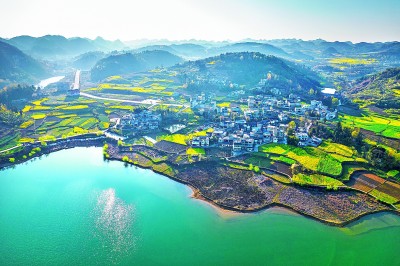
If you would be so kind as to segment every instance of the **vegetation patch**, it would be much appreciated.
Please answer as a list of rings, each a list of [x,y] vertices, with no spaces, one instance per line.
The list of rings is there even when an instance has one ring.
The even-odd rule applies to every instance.
[[[320,149],[321,149],[326,152],[341,155],[347,157],[351,157],[354,155],[354,151],[349,147],[345,145],[337,143],[329,142],[325,141],[321,143],[321,145],[317,147]]]
[[[45,118],[47,116],[44,114],[35,114],[31,116],[31,118],[37,120]]]
[[[344,125],[351,127],[356,127],[371,131],[375,133],[380,134],[383,136],[387,137],[400,139],[400,122],[398,119],[394,119],[387,117],[383,117],[373,113],[364,113],[362,116],[340,115],[340,119]]]
[[[330,154],[316,148],[310,147],[301,148],[288,145],[280,144],[268,144],[260,146],[259,151],[269,153],[277,154],[288,158],[293,161],[289,161],[292,165],[294,160],[296,161],[306,168],[323,174],[340,175],[342,169],[341,162],[334,158]]]
[[[340,181],[336,179],[327,176],[316,174],[308,175],[300,173],[299,174],[295,174],[292,178],[293,182],[297,183],[301,185],[313,185],[326,186],[327,188],[331,188],[335,189],[339,186],[344,186],[344,184]]]
[[[34,121],[33,120],[29,120],[25,122],[20,125],[21,130],[22,129],[25,129],[29,127],[34,124]]]
[[[79,110],[86,109],[90,106],[86,105],[73,105],[71,106],[67,106],[60,109],[64,110]]]
[[[377,62],[377,60],[372,58],[373,59],[359,58],[334,58],[329,60],[329,63],[333,64],[344,65],[369,65]]]
[[[176,143],[183,145],[187,145],[186,142],[186,141],[188,138],[188,136],[181,134],[171,134],[173,135],[169,135],[163,136],[157,139],[160,139]]]
[[[399,174],[400,172],[397,170],[391,170],[387,172],[387,176],[392,178],[396,178]]]
[[[381,192],[375,189],[373,189],[369,194],[377,199],[381,201],[389,204],[393,204],[399,201],[395,198],[383,192]]]
[[[188,148],[186,152],[187,155],[205,155],[205,150],[202,148]]]

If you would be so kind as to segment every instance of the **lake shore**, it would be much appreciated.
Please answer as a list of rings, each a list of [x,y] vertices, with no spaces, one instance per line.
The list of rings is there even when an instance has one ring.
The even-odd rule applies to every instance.
[[[257,175],[250,171],[238,170],[233,171],[221,166],[214,162],[200,162],[193,164],[173,164],[171,158],[167,154],[156,149],[141,145],[133,146],[132,152],[120,151],[114,140],[107,139],[103,135],[95,139],[81,138],[51,143],[32,157],[37,157],[57,151],[76,147],[103,146],[104,141],[110,144],[108,159],[123,162],[127,165],[132,165],[151,170],[190,187],[193,192],[192,197],[207,202],[220,211],[222,216],[230,216],[236,213],[251,213],[258,212],[276,207],[284,208],[293,212],[330,225],[343,227],[367,215],[382,212],[389,212],[400,215],[400,213],[364,194],[353,191],[334,192],[318,188],[298,188],[294,186],[286,186],[268,178],[254,191],[248,191],[247,181],[252,181]],[[247,182],[234,187],[228,187],[231,178],[237,176],[242,177]],[[215,190],[206,189],[210,181],[214,182],[219,175],[224,182]],[[17,165],[3,159],[0,163],[0,169]],[[164,161],[153,163],[148,154],[153,154],[153,158],[169,157]],[[123,160],[124,156],[128,156],[136,161],[127,162]],[[171,170],[165,171],[160,165],[167,165]],[[33,158],[28,158],[17,162],[22,163]],[[281,192],[287,192],[285,196],[281,196]],[[336,204],[329,204],[331,200]],[[21,154],[27,153],[24,149]],[[327,195],[332,199],[326,199]]]

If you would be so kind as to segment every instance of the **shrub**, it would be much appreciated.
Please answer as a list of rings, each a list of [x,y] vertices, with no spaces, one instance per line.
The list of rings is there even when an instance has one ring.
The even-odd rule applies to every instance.
[[[9,158],[9,162],[14,163],[15,162],[15,158]]]
[[[261,170],[260,169],[258,166],[254,166],[254,172],[257,173]]]
[[[250,164],[248,168],[249,170],[253,170],[254,166],[253,168],[253,164]]]
[[[129,162],[129,157],[127,156],[123,156],[122,161],[125,162]]]

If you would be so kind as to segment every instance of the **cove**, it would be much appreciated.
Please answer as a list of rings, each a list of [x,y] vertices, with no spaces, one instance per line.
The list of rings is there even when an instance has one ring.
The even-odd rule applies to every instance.
[[[343,265],[399,265],[397,256],[400,245],[400,217],[389,213],[369,215],[343,228],[330,226],[283,209],[275,208],[256,213],[244,214],[223,212],[205,202],[191,198],[191,188],[151,171],[132,167],[125,167],[123,163],[103,161],[101,148],[75,148],[57,152],[0,172],[0,265],[107,265],[111,264],[128,265]]]

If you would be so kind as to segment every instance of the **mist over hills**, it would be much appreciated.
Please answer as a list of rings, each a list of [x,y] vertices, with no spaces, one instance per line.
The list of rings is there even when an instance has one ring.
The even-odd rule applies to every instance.
[[[225,62],[217,57],[232,53],[259,53],[266,56],[273,56],[279,59],[284,59],[285,64],[295,68],[306,66],[324,74],[327,86],[334,83],[338,76],[343,72],[349,80],[354,80],[366,75],[376,73],[390,67],[400,67],[400,42],[373,43],[331,42],[319,39],[308,41],[296,39],[266,40],[256,40],[248,39],[238,42],[220,42],[197,40],[178,41],[158,40],[143,40],[124,42],[119,40],[111,41],[99,37],[93,40],[79,37],[72,38],[56,35],[47,35],[42,37],[20,36],[8,39],[0,39],[2,52],[0,78],[7,83],[31,81],[36,81],[44,76],[49,77],[55,73],[63,75],[75,69],[90,71],[93,81],[103,80],[108,75],[121,75],[146,71],[156,67],[168,67],[190,60],[185,67],[181,68],[185,72],[196,60],[200,60],[196,64],[201,65],[203,60],[214,57],[216,61]],[[252,79],[259,79],[258,73],[254,69],[263,68],[255,61],[248,64],[257,64],[250,67],[245,64],[237,64],[233,69],[232,80],[238,79],[242,82],[247,79],[246,84],[254,83]],[[207,71],[213,76],[214,69],[219,76],[222,72],[220,68],[230,67],[221,65],[209,66],[205,63]],[[348,65],[345,61],[354,59],[364,63]],[[308,71],[307,75],[314,80],[318,80],[313,71]],[[343,63],[335,64],[331,62],[336,59],[343,59]],[[266,65],[262,70],[266,74],[270,70]],[[286,72],[279,73],[274,69],[276,73],[282,78]],[[286,78],[293,81],[299,78],[291,76]],[[245,76],[245,72],[254,74]]]
[[[126,47],[120,40],[113,41],[109,41],[99,37],[93,40],[78,37],[74,38],[67,38],[63,36],[55,35],[47,35],[41,37],[21,36],[15,37],[5,41],[16,47],[22,51],[36,58],[40,58],[50,60],[76,56],[87,52],[96,51],[101,51],[106,52],[116,50],[120,50]]]
[[[12,82],[34,82],[39,78],[44,78],[48,73],[44,64],[38,61],[27,55],[17,48],[4,42],[0,41],[0,79],[5,80]]]

